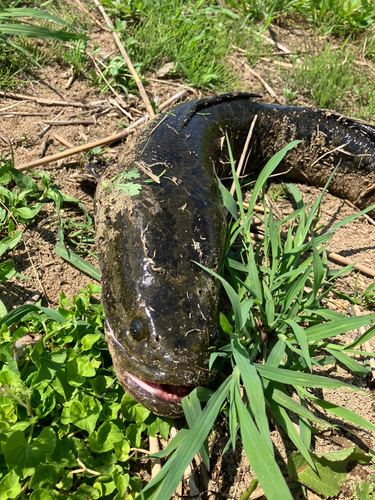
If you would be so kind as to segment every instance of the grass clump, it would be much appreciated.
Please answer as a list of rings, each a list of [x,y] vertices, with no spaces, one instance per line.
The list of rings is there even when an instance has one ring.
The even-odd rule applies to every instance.
[[[183,472],[198,450],[202,449],[214,423],[223,407],[228,421],[229,439],[224,451],[238,446],[238,434],[250,463],[268,499],[292,498],[275,458],[266,411],[270,412],[295,446],[298,452],[289,457],[288,470],[291,479],[302,483],[321,494],[328,496],[339,493],[349,458],[366,462],[372,459],[355,448],[346,450],[345,456],[316,456],[311,451],[311,438],[317,428],[337,427],[326,420],[316,417],[307,407],[311,402],[337,417],[370,430],[375,430],[373,425],[351,411],[316,397],[313,390],[317,388],[349,388],[356,391],[360,389],[335,379],[313,374],[314,368],[338,362],[354,373],[363,377],[369,370],[351,358],[351,354],[365,354],[356,349],[375,334],[375,327],[371,326],[364,335],[348,346],[343,346],[335,342],[338,336],[359,326],[373,324],[373,315],[349,318],[324,307],[324,299],[334,285],[334,279],[351,270],[352,265],[332,274],[327,269],[325,247],[335,230],[358,216],[352,216],[336,224],[326,233],[316,234],[317,212],[326,187],[308,212],[298,188],[289,186],[297,206],[296,211],[281,221],[276,221],[270,207],[268,215],[264,199],[264,238],[254,251],[249,226],[250,218],[259,216],[253,211],[257,197],[262,194],[266,181],[293,143],[275,156],[262,171],[255,186],[247,213],[243,206],[240,186],[236,180],[236,191],[241,213],[238,217],[236,203],[223,186],[222,191],[224,202],[234,221],[229,230],[229,241],[226,257],[227,268],[231,278],[230,283],[222,277],[213,273],[222,283],[232,306],[232,313],[226,316],[221,313],[221,325],[227,340],[211,357],[210,365],[219,364],[219,372],[228,374],[226,379],[214,393],[200,387],[182,401],[188,424],[159,456],[166,456],[168,452],[173,453],[159,475],[146,486],[140,498],[170,498]],[[285,242],[280,238],[280,226],[291,222]],[[232,251],[231,246],[239,237],[244,242],[240,250]],[[333,464],[328,474],[322,474],[320,468],[326,466],[327,461]],[[298,419],[300,432],[293,425],[290,414]],[[299,403],[289,395],[292,390],[298,398]],[[208,401],[203,410],[201,406],[202,401]]]
[[[374,2],[370,0],[252,0],[226,0],[226,3],[232,8],[242,13],[250,21],[260,21],[264,29],[272,22],[280,18],[285,18],[302,20],[314,29],[325,35],[332,33],[342,35],[362,31],[373,23],[375,19],[374,10]]]
[[[13,498],[34,500],[42,497],[42,489],[53,498],[130,500],[138,495],[140,499],[170,498],[187,466],[198,451],[209,468],[206,440],[222,410],[226,415],[230,436],[224,451],[237,446],[239,434],[250,463],[269,500],[292,498],[274,455],[266,408],[284,430],[298,451],[289,458],[288,470],[291,478],[317,490],[315,473],[324,459],[334,463],[336,468],[320,479],[319,493],[329,484],[340,485],[345,474],[337,471],[339,466],[344,469],[349,458],[368,462],[368,457],[355,448],[348,450],[344,457],[320,457],[311,453],[311,438],[316,429],[335,426],[313,414],[307,407],[311,402],[335,416],[370,430],[375,430],[374,426],[353,412],[314,396],[314,388],[361,390],[337,380],[312,374],[314,368],[337,362],[360,377],[369,371],[352,358],[350,354],[367,354],[358,350],[359,346],[375,334],[374,326],[350,345],[343,346],[336,342],[336,337],[347,331],[374,322],[371,315],[350,318],[324,308],[324,299],[334,285],[334,279],[350,270],[351,265],[331,276],[327,269],[325,246],[335,230],[356,217],[350,217],[336,224],[326,233],[316,233],[317,213],[324,191],[308,212],[298,189],[288,186],[297,206],[297,210],[280,222],[275,221],[271,207],[263,219],[264,239],[254,250],[248,224],[253,217],[260,217],[253,211],[258,195],[262,195],[266,181],[293,143],[275,156],[267,165],[256,182],[247,214],[243,206],[240,186],[236,179],[236,192],[241,212],[238,216],[236,203],[225,188],[221,186],[224,202],[234,221],[229,227],[225,261],[231,282],[217,275],[228,295],[233,310],[225,316],[221,314],[223,341],[211,357],[210,364],[227,376],[217,389],[198,388],[182,401],[187,424],[157,457],[170,457],[158,476],[141,491],[141,481],[130,474],[133,452],[145,446],[143,436],[153,436],[159,432],[166,440],[170,425],[168,420],[159,418],[127,396],[116,380],[103,333],[104,317],[102,307],[94,297],[100,290],[99,285],[90,285],[69,301],[62,292],[57,310],[36,306],[22,306],[5,315],[0,321],[0,435],[2,459],[0,463],[0,492],[11,492]],[[26,348],[24,359],[15,361],[14,354],[25,334],[39,336],[39,340]],[[291,224],[285,241],[280,238],[280,227],[287,222]],[[290,412],[298,419],[300,432],[295,431]],[[232,250],[233,242],[242,239],[242,248]],[[298,398],[299,403],[289,394],[292,390]]]
[[[223,61],[238,37],[236,33],[238,28],[238,16],[211,1],[187,2],[177,0],[170,3],[145,2],[137,5],[137,9],[133,10],[129,8],[118,11],[117,15],[122,12],[123,16],[132,17],[122,27],[118,24],[123,33],[127,29],[127,37],[123,39],[128,53],[137,68],[157,70],[166,62],[175,62],[174,72],[185,77],[192,86],[199,87],[206,86],[218,89],[232,89],[235,81]],[[106,1],[112,11],[118,6],[118,2],[112,2]],[[138,22],[131,22],[134,18]]]
[[[339,48],[333,49],[331,44],[325,47],[321,52],[300,57],[299,62],[294,64],[293,70],[285,76],[287,88],[290,93],[289,96],[292,101],[297,94],[302,95],[304,100],[320,108],[331,109],[361,118],[369,118],[375,113],[375,83],[365,68],[356,66],[356,56],[357,50],[355,46],[346,44]]]

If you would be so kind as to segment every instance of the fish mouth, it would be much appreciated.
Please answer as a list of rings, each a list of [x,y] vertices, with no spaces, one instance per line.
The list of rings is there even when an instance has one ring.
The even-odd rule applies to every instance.
[[[181,400],[192,392],[197,386],[177,386],[169,384],[156,383],[143,380],[133,375],[128,372],[124,371],[123,376],[125,379],[128,386],[138,393],[145,397],[149,397],[154,400],[160,400],[167,403],[181,404]]]

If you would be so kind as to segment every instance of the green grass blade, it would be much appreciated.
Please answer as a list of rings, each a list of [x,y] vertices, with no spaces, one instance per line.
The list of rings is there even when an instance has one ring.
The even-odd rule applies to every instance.
[[[69,27],[71,29],[75,29],[70,26],[63,20],[53,15],[46,11],[40,9],[32,8],[6,8],[4,9],[0,9],[0,20],[4,18],[12,18],[27,17],[43,19],[49,20],[57,23],[63,26]]]
[[[45,313],[53,320],[60,324],[64,324],[64,318],[56,310],[35,305],[24,305],[19,307],[18,307],[0,319],[0,326],[4,324],[10,326],[15,323],[22,320],[28,313],[36,311]]]
[[[359,346],[370,340],[375,334],[375,324],[368,329],[368,330],[352,343],[345,346],[345,350],[353,348],[357,346]]]
[[[284,355],[285,351],[286,345],[285,341],[279,339],[277,343],[276,343],[268,357],[266,364],[267,366],[272,367],[278,367]]]
[[[317,296],[325,275],[323,264],[320,258],[319,252],[315,244],[314,238],[312,238],[313,256],[313,277],[314,275],[313,284],[313,290],[314,298],[318,297]]]
[[[274,401],[270,400],[269,402],[271,411],[273,415],[277,421],[284,430],[289,438],[295,445],[305,459],[315,471],[315,466],[307,449],[284,408],[277,405]]]
[[[339,362],[343,364],[353,373],[359,376],[363,377],[367,375],[371,369],[363,366],[350,357],[343,353],[342,351],[326,348],[327,352],[334,356]]]
[[[182,399],[182,405],[184,412],[189,428],[192,428],[202,412],[200,402],[198,398],[197,391],[193,390],[189,395]],[[206,438],[199,450],[199,452],[207,469],[210,470],[210,464],[208,452],[208,443]]]
[[[148,458],[163,458],[167,456],[180,447],[188,435],[190,431],[190,430],[186,428],[183,428],[179,430],[179,431],[169,442],[165,449],[161,450],[158,452],[148,456],[150,457]]]
[[[227,132],[226,133],[226,139],[228,150],[229,157],[230,161],[233,180],[235,186],[235,190],[239,207],[242,221],[245,222],[246,219],[243,205],[242,192],[240,184],[237,175],[236,171],[233,157],[230,143],[229,138]]]
[[[262,293],[262,288],[260,280],[256,262],[255,257],[251,243],[249,243],[247,248],[248,268],[247,273],[246,284],[249,288],[254,297],[262,301],[263,294]]]
[[[277,167],[282,160],[288,152],[302,141],[293,141],[288,145],[276,154],[268,161],[266,165],[262,170],[257,180],[249,203],[248,216],[251,216],[258,196],[269,177]]]
[[[270,437],[270,433],[267,416],[265,410],[265,402],[262,384],[258,374],[254,366],[250,364],[249,358],[246,351],[237,339],[232,339],[232,350],[234,358],[244,384],[248,398],[251,410],[260,433],[271,454],[273,455],[273,446]]]
[[[233,197],[230,193],[228,189],[222,184],[221,180],[217,176],[217,179],[219,187],[225,208],[229,211],[234,220],[238,220],[238,215],[237,206],[236,202]]]
[[[100,271],[92,265],[67,248],[62,242],[58,241],[54,249],[55,253],[65,260],[66,260],[72,265],[90,276],[96,280],[100,282]]]
[[[326,338],[330,338],[347,332],[348,331],[356,329],[363,326],[367,326],[374,322],[375,317],[371,314],[347,318],[343,316],[342,318],[333,320],[326,323],[309,327],[304,331],[309,342],[312,342],[318,340],[322,340]]]
[[[304,272],[292,285],[289,289],[287,293],[284,301],[282,307],[283,313],[289,310],[292,304],[297,297],[303,290],[305,284],[311,271],[308,267]]]
[[[347,387],[357,391],[364,392],[359,388],[340,381],[321,376],[297,372],[290,370],[271,367],[257,364],[255,366],[262,377],[282,383],[288,384],[293,386],[304,387],[336,388]]]
[[[358,415],[352,411],[334,404],[327,401],[322,400],[314,396],[307,392],[303,391],[305,395],[315,403],[321,407],[328,412],[345,420],[352,423],[357,426],[360,426],[369,430],[373,432],[375,431],[375,426]]]
[[[220,280],[225,290],[232,305],[235,317],[236,328],[240,328],[241,322],[241,308],[239,299],[237,294],[230,284],[220,275],[197,262],[193,261],[203,269]]]
[[[194,426],[190,431],[188,438],[184,442],[176,453],[175,459],[164,480],[159,496],[160,499],[167,499],[171,498],[181,479],[186,468],[190,463],[201,446],[202,443],[208,435],[225,399],[229,389],[231,377],[228,377],[215,393],[211,397],[205,408],[196,421]]]
[[[274,382],[271,382],[266,390],[267,401],[270,401],[271,399],[280,406],[282,406],[286,409],[295,413],[299,416],[305,419],[316,423],[324,428],[329,427],[334,427],[334,426],[323,420],[317,417],[310,411],[306,408],[292,399],[292,398],[276,387]]]
[[[256,476],[260,483],[268,500],[292,500],[292,497],[283,477],[276,463],[267,446],[261,437],[250,415],[242,401],[238,390],[236,390],[235,397],[237,413],[239,421],[242,440],[246,455]]]
[[[17,24],[12,24],[8,25],[4,24],[0,24],[0,33],[14,35],[39,38],[42,39],[50,39],[60,41],[64,41],[77,40],[81,38],[81,35],[74,34],[62,32],[36,26],[29,25],[29,26]]]
[[[305,330],[294,321],[290,319],[286,319],[285,322],[291,327],[296,338],[300,346],[306,363],[310,371],[312,371],[312,367],[308,344],[306,337]]]
[[[311,449],[312,427],[310,421],[305,419],[300,416],[299,417],[300,436],[306,447],[306,448]],[[306,400],[304,396],[301,391],[297,388],[297,393],[300,399],[301,407],[307,409],[307,405]]]

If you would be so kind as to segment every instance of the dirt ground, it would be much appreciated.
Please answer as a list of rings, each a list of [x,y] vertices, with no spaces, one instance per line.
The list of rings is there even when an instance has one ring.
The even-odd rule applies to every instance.
[[[0,97],[0,152],[5,158],[10,156],[9,140],[13,147],[16,166],[37,159],[42,140],[37,134],[47,125],[42,120],[53,120],[61,113],[56,120],[91,120],[91,124],[53,125],[49,131],[49,144],[46,155],[52,155],[66,148],[55,135],[61,136],[75,146],[118,133],[118,120],[134,121],[145,113],[144,105],[138,97],[127,100],[126,115],[109,101],[116,97],[109,93],[100,94],[96,87],[88,87],[86,79],[78,78],[69,89],[64,88],[70,76],[69,68],[53,65],[46,68],[49,78],[39,71],[27,87],[17,89],[17,93],[40,99],[81,102],[82,106],[46,104],[22,98]],[[9,310],[25,303],[36,290],[40,291],[43,305],[56,307],[62,290],[69,299],[94,280],[73,267],[53,252],[57,237],[57,221],[53,219],[54,209],[47,206],[38,216],[36,224],[25,229],[22,243],[12,252],[17,271],[30,279],[15,278],[0,285],[0,297]],[[239,498],[251,482],[253,475],[243,451],[239,448],[235,453],[229,452],[223,458],[221,452],[228,437],[226,422],[218,425],[210,442],[212,467],[208,478],[199,480],[203,497],[209,499]],[[330,242],[327,249],[375,270],[375,229],[372,220],[361,218],[342,228]],[[375,384],[369,379],[359,379],[337,366],[325,368],[325,374],[334,376],[363,388],[367,394],[348,392],[344,390],[322,391],[324,397],[349,409],[375,424],[374,392]],[[64,193],[81,200],[92,215],[94,188],[78,174],[84,162],[80,154],[57,162],[50,163],[40,168],[51,173],[52,178]],[[270,84],[277,97],[272,97],[256,77],[250,73],[241,53],[234,51],[230,63],[236,71],[240,70],[243,90],[261,93],[263,102],[283,103],[283,80],[273,61],[262,61],[253,69]],[[365,452],[375,446],[375,435],[362,429],[346,426],[347,430],[319,432],[314,439],[315,452],[320,452],[348,447],[355,443]],[[194,99],[204,96],[200,91],[187,88],[184,81],[157,81],[156,75],[150,75],[146,89],[148,96],[162,103],[181,90],[187,90],[184,99]],[[344,201],[327,193],[322,204],[321,221],[330,225],[356,211]],[[337,499],[342,500],[352,497],[354,481],[371,480],[372,466],[353,465],[350,470],[348,480]],[[356,281],[358,294],[373,282],[373,278],[365,274],[352,273],[341,280],[340,285],[343,291],[351,295]],[[279,458],[285,460],[294,449],[281,430],[271,425],[273,441]],[[92,41],[101,47],[103,53],[114,51],[114,45],[110,34],[95,27],[92,36]],[[277,35],[283,44],[291,49],[301,44],[300,35],[280,29]],[[110,145],[105,157],[116,163],[126,145],[126,141]],[[305,202],[315,200],[321,189],[298,183]],[[329,297],[329,308],[352,314],[349,304],[341,299]],[[290,208],[289,202],[283,198],[272,203],[279,218],[285,216]],[[76,205],[65,204],[61,214],[68,216],[83,217]],[[293,489],[294,498],[316,499],[320,497],[310,492],[303,493],[301,489]],[[344,344],[352,342],[359,332],[352,332],[340,339]],[[251,498],[259,498],[262,492],[258,489]],[[330,262],[331,268],[341,268],[337,263]],[[334,418],[324,415],[332,423]],[[375,352],[375,341],[370,345]],[[15,111],[26,115],[13,115]],[[184,493],[189,494],[185,485]],[[94,259],[88,258],[94,265]]]

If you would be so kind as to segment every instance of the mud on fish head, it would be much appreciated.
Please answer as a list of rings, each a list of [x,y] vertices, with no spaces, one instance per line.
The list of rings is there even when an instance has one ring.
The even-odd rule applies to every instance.
[[[168,218],[169,226],[164,218],[166,213],[148,220],[144,210],[139,210],[133,206],[131,218],[126,211],[116,212],[102,228],[98,228],[98,246],[101,256],[103,302],[107,319],[106,326],[106,335],[115,370],[120,382],[131,396],[159,415],[177,416],[182,414],[181,399],[197,386],[206,384],[212,377],[208,369],[210,349],[218,329],[217,318],[218,286],[213,277],[193,262],[202,260],[203,249],[191,236],[189,228],[169,231],[174,219]],[[218,268],[220,257],[214,244],[212,251],[208,252],[202,263],[210,268]]]

